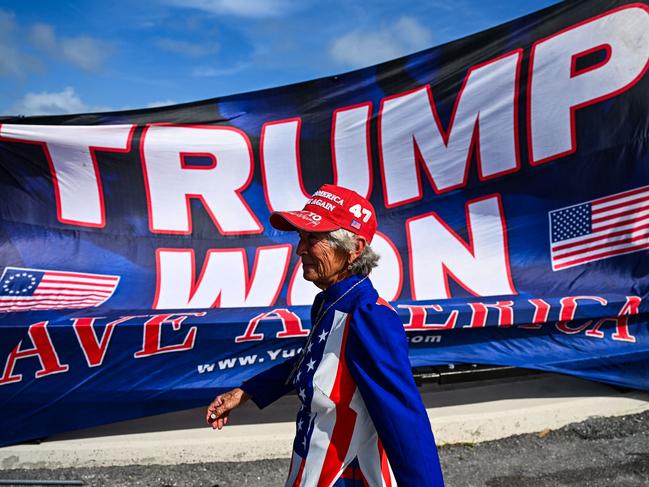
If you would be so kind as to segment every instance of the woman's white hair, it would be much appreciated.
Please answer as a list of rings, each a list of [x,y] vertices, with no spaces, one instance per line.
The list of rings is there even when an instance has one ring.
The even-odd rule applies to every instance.
[[[369,275],[372,269],[377,266],[380,256],[367,244],[362,253],[355,261],[351,263],[351,273],[355,275],[360,275],[365,276]],[[327,233],[327,240],[335,247],[346,252],[353,252],[356,248],[356,240],[357,236],[353,233],[345,229],[341,228]]]

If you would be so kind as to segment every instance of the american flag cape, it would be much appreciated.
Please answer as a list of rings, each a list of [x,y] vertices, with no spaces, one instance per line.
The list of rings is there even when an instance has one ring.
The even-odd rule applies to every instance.
[[[366,486],[443,486],[443,480],[435,443],[428,417],[412,375],[404,329],[396,313],[380,298],[369,280],[352,277],[332,286],[318,295],[312,309],[312,322],[316,323],[320,312],[326,313],[314,329],[303,354],[270,369],[243,383],[242,387],[262,409],[294,387],[301,403],[296,420],[296,433],[286,486],[348,485],[361,474]],[[298,362],[300,367],[291,375]]]

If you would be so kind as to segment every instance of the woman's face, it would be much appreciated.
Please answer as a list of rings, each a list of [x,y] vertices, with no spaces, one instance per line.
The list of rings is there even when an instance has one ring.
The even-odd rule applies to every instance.
[[[330,244],[326,238],[326,233],[314,233],[299,231],[298,232],[300,238],[296,252],[301,258],[303,267],[303,275],[304,279],[312,282],[321,289],[325,289],[342,279],[347,273],[347,264],[348,255],[344,251],[335,248]]]

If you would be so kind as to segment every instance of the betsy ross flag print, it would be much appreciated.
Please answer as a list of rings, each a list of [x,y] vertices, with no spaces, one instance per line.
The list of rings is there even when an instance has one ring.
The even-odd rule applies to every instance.
[[[615,256],[639,251],[649,248],[649,185],[549,212],[550,225],[552,270],[556,271]]]
[[[38,310],[64,309],[94,307],[101,305],[112,296],[120,280],[120,276],[24,268],[6,267],[0,279],[0,312]]]

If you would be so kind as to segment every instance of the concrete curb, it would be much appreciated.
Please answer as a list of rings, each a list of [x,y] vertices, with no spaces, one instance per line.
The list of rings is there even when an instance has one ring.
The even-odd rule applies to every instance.
[[[482,404],[455,410],[447,415],[439,416],[443,412],[438,409],[427,409],[438,445],[465,443],[474,443],[495,440],[515,435],[557,429],[571,423],[580,422],[592,417],[600,416],[604,417],[619,416],[638,413],[649,410],[649,394],[636,392],[610,396],[595,396],[561,400],[547,401],[542,404],[507,404],[505,400],[497,404]],[[499,411],[488,406],[502,407]],[[483,411],[479,409],[487,406]]]
[[[19,445],[0,449],[1,469],[89,467],[142,464],[170,464],[254,460],[289,457],[295,428],[292,418],[297,409],[295,396],[287,396],[262,412],[247,404],[233,415],[232,425],[217,433],[202,425],[203,409],[198,409],[109,425],[57,436],[37,445]],[[427,384],[421,390],[438,444],[473,443],[498,439],[513,435],[554,429],[595,416],[615,416],[638,413],[649,409],[649,392],[622,392],[610,386],[562,376],[544,374],[537,376],[448,387]]]

